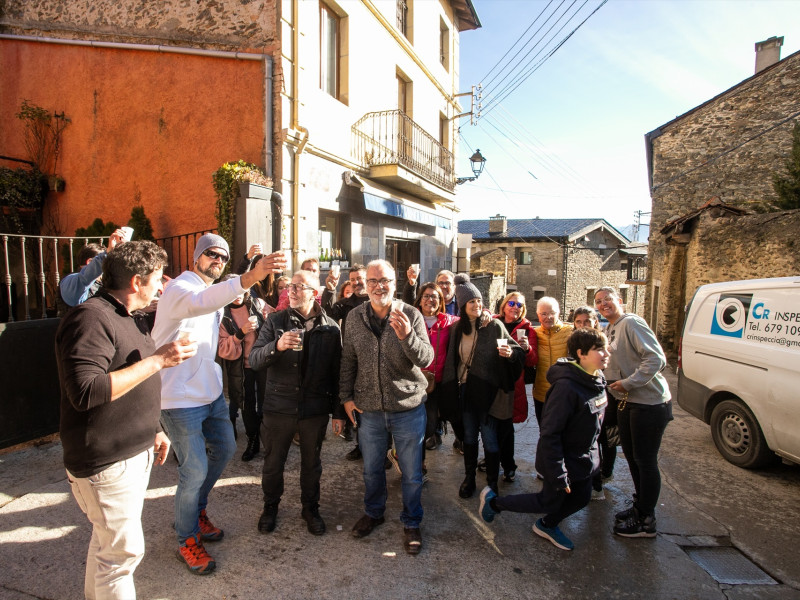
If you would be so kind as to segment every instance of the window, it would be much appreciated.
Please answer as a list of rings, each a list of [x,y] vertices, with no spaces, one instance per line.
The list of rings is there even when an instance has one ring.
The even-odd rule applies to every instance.
[[[594,297],[596,293],[597,289],[596,287],[587,287],[587,291],[586,304],[591,307],[594,307]]]
[[[396,22],[398,30],[408,39],[409,11],[408,2],[411,0],[396,0]]]
[[[440,62],[445,69],[449,71],[450,41],[450,31],[446,23],[440,17],[440,38],[439,42],[440,52]]]
[[[320,88],[327,93],[335,98],[339,98],[339,49],[341,34],[339,16],[327,6],[320,2]]]
[[[532,265],[532,252],[530,248],[526,249],[520,248],[516,248],[516,259],[518,265]]]
[[[622,305],[627,305],[628,299],[628,288],[627,286],[623,286],[621,285],[619,289],[619,293],[620,301]]]
[[[337,212],[320,209],[318,215],[319,222],[318,239],[318,243],[320,251],[320,255],[330,256],[334,251],[340,252],[343,258],[350,260],[350,248],[351,244],[350,231],[350,222],[349,217]]]

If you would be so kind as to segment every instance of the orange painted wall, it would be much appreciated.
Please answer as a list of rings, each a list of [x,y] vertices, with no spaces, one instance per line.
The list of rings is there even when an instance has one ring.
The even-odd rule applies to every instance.
[[[138,51],[95,48],[0,40],[0,154],[26,158],[21,122],[14,117],[24,98],[49,110],[64,111],[72,122],[63,134],[63,151],[58,170],[67,182],[65,192],[50,195],[45,210],[45,223],[55,223],[58,234],[73,234],[77,227],[87,226],[96,218],[127,224],[137,191],[158,238],[215,227],[212,173],[224,162],[242,159],[264,166],[264,61],[249,61]]]

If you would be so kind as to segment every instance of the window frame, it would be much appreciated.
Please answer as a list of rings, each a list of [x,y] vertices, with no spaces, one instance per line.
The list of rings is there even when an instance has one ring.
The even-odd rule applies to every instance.
[[[341,53],[341,39],[342,35],[341,24],[341,17],[330,6],[320,1],[320,28],[319,32],[320,52],[320,61],[319,66],[320,70],[319,85],[321,90],[334,98],[339,99],[341,91],[340,81],[341,71],[340,57]],[[333,33],[333,49],[329,48],[328,40],[329,31],[325,26],[334,22]],[[329,72],[331,65],[334,73]],[[331,50],[333,54],[332,61],[330,55]],[[333,87],[333,93],[330,92]]]

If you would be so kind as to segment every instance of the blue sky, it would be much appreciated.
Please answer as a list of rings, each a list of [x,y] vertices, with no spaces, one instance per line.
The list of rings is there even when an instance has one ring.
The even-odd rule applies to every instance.
[[[459,176],[471,175],[468,159],[477,147],[487,159],[485,170],[478,181],[458,186],[459,219],[485,219],[499,212],[509,218],[544,218],[601,217],[620,228],[632,224],[634,211],[650,212],[644,144],[644,135],[754,74],[755,43],[773,36],[784,36],[781,58],[800,50],[800,0],[769,1],[723,0],[609,0],[554,54],[521,85],[472,126],[467,118],[458,119],[461,133],[456,171]],[[482,82],[489,92],[506,72],[487,85],[498,70],[493,68],[549,3],[542,0],[472,0],[483,27],[460,35],[460,90]],[[560,40],[603,1],[589,0],[553,43]],[[495,87],[494,96],[513,76]],[[530,30],[531,34],[544,22],[544,16]],[[547,11],[549,15],[561,0],[555,0]],[[572,0],[565,1],[560,11],[566,10]]]

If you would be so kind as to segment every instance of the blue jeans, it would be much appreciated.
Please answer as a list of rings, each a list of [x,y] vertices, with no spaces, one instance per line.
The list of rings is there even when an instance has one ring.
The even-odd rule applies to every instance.
[[[477,445],[479,431],[483,444],[485,453],[498,453],[500,449],[498,433],[498,427],[503,423],[486,412],[475,412],[469,408],[463,411],[464,436],[463,443]]]
[[[394,440],[397,457],[402,473],[402,491],[403,509],[399,517],[405,528],[419,528],[423,515],[421,499],[423,481],[422,470],[423,445],[426,425],[426,414],[424,404],[420,404],[417,408],[401,412],[364,412],[359,415],[359,443],[363,457],[363,474],[365,486],[365,514],[376,519],[384,515],[387,497],[386,476],[384,465],[387,449],[391,436]]]
[[[236,450],[233,430],[224,396],[222,395],[210,404],[189,408],[162,410],[162,417],[178,461],[179,479],[175,496],[175,528],[179,543],[184,543],[187,538],[199,534],[199,513],[207,507],[208,495]]]

